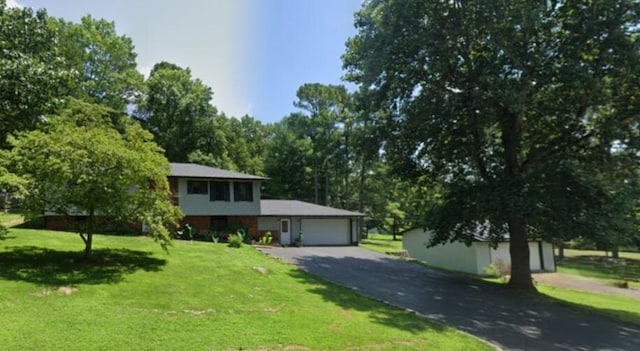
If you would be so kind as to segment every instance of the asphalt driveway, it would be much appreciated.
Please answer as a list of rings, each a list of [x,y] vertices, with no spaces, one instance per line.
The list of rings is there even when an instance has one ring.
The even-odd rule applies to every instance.
[[[362,294],[398,307],[412,310],[419,314],[452,326],[493,343],[505,350],[640,350],[640,327],[589,313],[558,303],[523,297],[500,286],[450,274],[357,247],[306,247],[302,248],[263,248],[263,252],[294,264],[304,270],[333,282],[353,289]]]

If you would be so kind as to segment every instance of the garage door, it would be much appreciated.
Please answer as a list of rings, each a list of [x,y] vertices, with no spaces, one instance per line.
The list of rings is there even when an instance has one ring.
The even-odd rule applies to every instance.
[[[321,245],[350,245],[350,219],[302,219],[301,223],[302,225],[301,231],[302,231],[304,238],[304,245],[318,246]]]

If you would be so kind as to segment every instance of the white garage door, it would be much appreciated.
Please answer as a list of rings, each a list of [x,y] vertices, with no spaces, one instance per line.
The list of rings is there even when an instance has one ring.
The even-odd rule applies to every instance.
[[[350,238],[350,219],[301,219],[302,226],[301,230],[304,237],[304,245],[349,245],[351,241]]]

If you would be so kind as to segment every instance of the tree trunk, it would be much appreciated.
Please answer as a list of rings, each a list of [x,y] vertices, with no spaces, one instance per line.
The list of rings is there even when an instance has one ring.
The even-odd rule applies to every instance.
[[[319,200],[318,181],[318,174],[317,167],[314,163],[314,200],[315,204],[319,204]]]
[[[612,258],[616,258],[615,259],[619,258],[619,247],[616,245],[614,245],[611,250],[612,256]]]
[[[526,223],[524,217],[510,218],[508,222],[510,238],[511,276],[508,285],[512,288],[519,290],[530,292],[537,292],[531,277],[530,262],[530,255],[526,231]]]
[[[392,228],[393,241],[396,241],[397,239],[396,234],[397,236],[397,221],[394,217]]]
[[[85,244],[84,259],[87,260],[91,257],[92,251],[92,242],[93,234],[89,233],[87,233]]]
[[[558,246],[558,260],[560,260],[564,259],[564,252],[565,246],[564,242],[560,242]]]

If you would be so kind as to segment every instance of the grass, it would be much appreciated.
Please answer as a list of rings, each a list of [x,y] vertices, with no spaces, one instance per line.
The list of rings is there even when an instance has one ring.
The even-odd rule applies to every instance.
[[[579,250],[565,249],[565,257],[561,260],[556,261],[557,267],[557,271],[562,273],[578,275],[586,277],[601,279],[612,285],[617,282],[629,281],[629,286],[633,288],[640,289],[640,253],[620,252],[620,258],[625,260],[623,262],[610,259],[601,251]]]
[[[362,240],[359,245],[364,248],[374,251],[382,253],[393,252],[398,252],[403,250],[401,236],[397,236],[399,240],[394,241],[392,235],[380,234],[368,234],[368,238]]]
[[[0,210],[0,223],[1,225],[10,226],[16,225],[22,223],[23,219],[22,215],[17,213],[9,213],[1,212]]]
[[[575,306],[596,313],[604,315],[620,320],[640,325],[640,301],[630,297],[614,295],[607,295],[561,288],[538,284],[537,288],[540,293],[552,300]]]
[[[472,349],[491,350],[489,346],[452,328],[430,322],[411,313],[390,307],[302,272],[292,266],[271,258],[248,246],[233,250],[222,244],[176,241],[167,255],[157,244],[145,237],[96,236],[94,244],[95,257],[91,264],[77,262],[84,245],[76,234],[12,228],[8,238],[0,243],[0,339],[3,350],[241,350],[411,350],[434,349],[461,350]],[[257,268],[267,269],[264,275]]]

